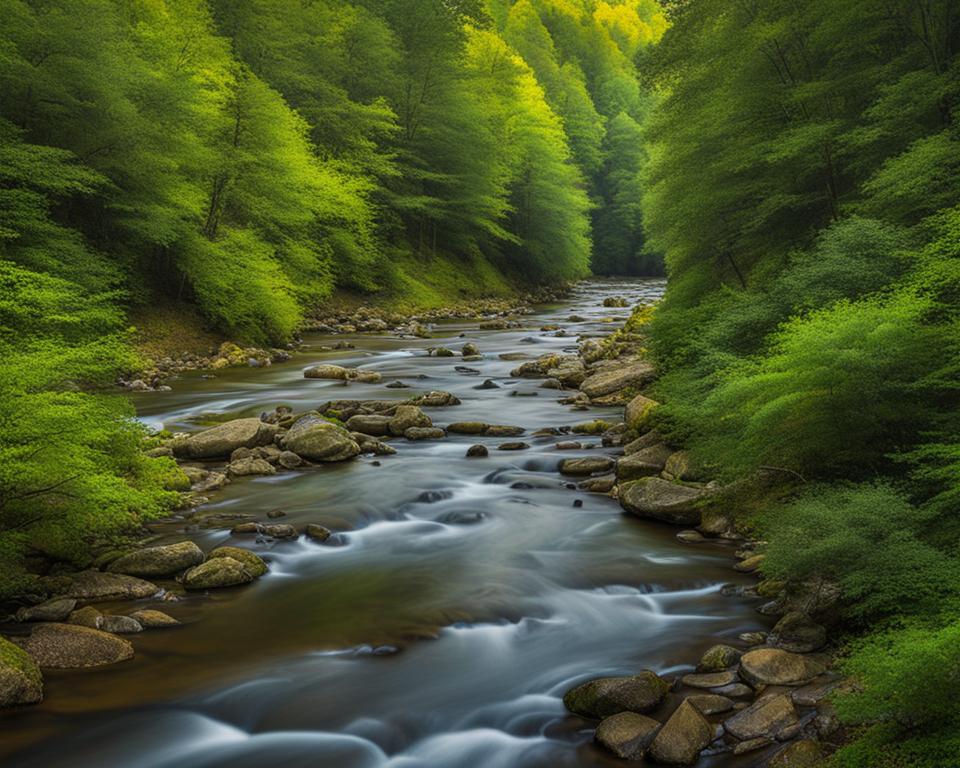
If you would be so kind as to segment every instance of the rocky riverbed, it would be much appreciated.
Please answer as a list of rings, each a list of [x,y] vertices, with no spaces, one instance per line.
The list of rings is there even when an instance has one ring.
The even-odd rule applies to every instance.
[[[0,703],[27,705],[4,715],[9,765],[64,764],[63,742],[88,766],[247,765],[312,759],[328,765],[507,766],[598,766],[643,759],[662,764],[814,766],[838,728],[825,696],[842,682],[831,672],[825,631],[785,586],[756,581],[763,543],[744,540],[724,513],[722,488],[649,427],[657,404],[643,392],[657,374],[643,354],[643,313],[629,312],[660,297],[661,281],[582,283],[570,300],[514,316],[452,321],[412,334],[409,329],[322,327],[290,360],[258,372],[220,366],[217,380],[184,373],[171,391],[143,392],[137,406],[142,419],[165,431],[149,450],[177,458],[191,487],[183,513],[157,525],[137,549],[101,553],[87,572],[49,574],[46,594],[28,598],[1,628],[8,639],[0,647]]]

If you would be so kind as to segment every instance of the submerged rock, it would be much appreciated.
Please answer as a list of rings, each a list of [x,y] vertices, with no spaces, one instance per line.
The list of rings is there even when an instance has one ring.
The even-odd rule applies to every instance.
[[[595,740],[622,760],[641,760],[660,726],[656,720],[634,712],[622,712],[605,718],[598,726],[595,733]]]
[[[204,554],[193,541],[184,541],[174,544],[150,547],[129,553],[112,562],[109,567],[110,572],[137,576],[161,577],[174,574],[203,562]]]
[[[50,623],[37,625],[28,637],[17,638],[15,642],[32,657],[40,667],[64,669],[100,666],[114,663],[132,658],[134,654],[133,647],[128,641],[107,632],[73,624]]]
[[[689,700],[684,700],[658,732],[650,746],[649,753],[656,762],[671,765],[691,765],[696,762],[701,751],[709,745],[714,737],[714,728]]]
[[[36,662],[24,649],[0,636],[0,708],[39,703],[43,697],[43,683],[41,674]]]
[[[569,711],[585,717],[603,718],[625,711],[643,714],[652,711],[663,701],[669,687],[667,683],[652,671],[646,669],[635,676],[598,678],[579,685],[567,692],[563,699],[564,704]]]

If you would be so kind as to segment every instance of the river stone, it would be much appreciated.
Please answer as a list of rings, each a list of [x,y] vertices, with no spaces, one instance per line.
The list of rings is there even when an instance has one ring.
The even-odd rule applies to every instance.
[[[607,456],[595,456],[593,457],[587,457],[568,459],[564,459],[560,464],[560,471],[563,474],[574,475],[590,475],[596,473],[606,472],[613,468],[614,464],[614,460]]]
[[[483,422],[477,422],[455,422],[447,426],[447,431],[452,433],[474,435],[485,433],[489,425]]]
[[[742,655],[741,651],[728,645],[720,644],[711,647],[703,654],[697,666],[697,672],[719,672],[735,665],[740,659]]]
[[[691,529],[680,530],[676,535],[676,539],[684,543],[693,544],[703,543],[706,539],[698,530]]]
[[[103,614],[92,606],[86,606],[71,612],[67,619],[67,623],[97,629],[101,629],[103,622]]]
[[[184,541],[174,544],[150,547],[129,553],[112,562],[109,567],[110,572],[134,576],[155,577],[168,576],[202,563],[204,559],[203,553],[193,541]]]
[[[752,573],[757,571],[762,565],[766,556],[762,554],[758,554],[747,558],[734,565],[734,569],[740,572],[747,573]]]
[[[771,631],[768,638],[770,644],[778,648],[797,653],[806,653],[820,649],[826,643],[826,631],[824,627],[814,621],[808,616],[802,613],[794,611],[786,614],[778,622]]]
[[[641,517],[647,517],[679,525],[694,526],[700,523],[700,512],[696,504],[705,496],[702,490],[669,482],[658,477],[647,477],[621,485],[619,497],[621,505],[625,510]]]
[[[282,447],[312,461],[329,462],[341,461],[352,458],[360,452],[359,446],[350,436],[349,432],[343,428],[325,420],[314,414],[306,414],[296,421],[283,438]]]
[[[374,414],[358,414],[350,417],[344,424],[349,431],[360,432],[367,435],[378,437],[386,436],[390,434],[390,423],[392,417],[384,415]]]
[[[488,457],[489,452],[485,445],[476,444],[469,447],[466,453],[466,457],[472,458]]]
[[[755,738],[737,743],[733,748],[732,753],[736,756],[767,747],[774,743],[772,739],[765,736]]]
[[[261,475],[272,475],[276,473],[276,469],[265,459],[253,457],[253,456],[230,462],[227,467],[227,472],[230,477]]]
[[[302,458],[292,451],[285,450],[280,453],[278,457],[278,464],[285,469],[295,469],[301,467],[304,463]]]
[[[328,379],[345,381],[351,377],[351,371],[344,367],[332,364],[319,364],[306,369],[303,373],[304,378],[321,379]]]
[[[407,429],[418,427],[421,428],[430,428],[433,426],[432,421],[418,406],[412,405],[402,405],[397,407],[395,415],[390,420],[388,424],[389,432],[394,435],[400,436],[404,434]]]
[[[714,728],[689,700],[684,700],[658,732],[650,746],[649,753],[656,762],[671,765],[691,765],[696,762],[701,751],[709,745],[714,738]]]
[[[447,435],[443,429],[435,427],[410,427],[404,431],[403,435],[406,439],[414,441],[432,439],[442,439]]]
[[[509,442],[503,443],[497,446],[497,450],[505,451],[524,450],[530,448],[530,444],[520,441]]]
[[[479,348],[476,344],[471,342],[466,342],[463,346],[461,350],[462,357],[475,357],[481,355]]]
[[[119,615],[103,615],[100,628],[101,630],[115,634],[130,634],[142,632],[143,626],[135,619],[129,616]]]
[[[311,523],[306,526],[305,535],[309,538],[320,543],[327,541],[332,536],[332,531],[322,525],[314,523]]]
[[[682,677],[682,683],[690,687],[707,689],[712,688],[718,688],[732,684],[738,680],[737,673],[732,670],[718,672],[687,674]]]
[[[163,628],[174,626],[178,626],[181,622],[161,611],[150,609],[141,609],[130,614],[130,618],[136,619],[144,629]]]
[[[485,431],[485,435],[493,437],[509,437],[522,435],[525,431],[522,427],[509,425],[489,425]]]
[[[760,648],[744,654],[740,661],[740,675],[750,684],[756,686],[761,684],[772,685],[788,685],[792,686],[805,684],[824,671],[824,666],[801,655],[776,648]]]
[[[668,458],[663,469],[664,475],[674,480],[699,481],[707,479],[704,472],[697,463],[693,461],[688,451],[683,450],[673,452]]]
[[[0,636],[0,708],[39,703],[43,697],[43,683],[41,673],[34,659],[22,648]]]
[[[220,546],[211,551],[208,555],[208,559],[225,558],[231,558],[242,564],[252,577],[257,578],[267,573],[268,567],[266,563],[260,556],[253,552],[243,548],[232,546]]]
[[[626,481],[658,475],[663,471],[666,462],[673,450],[664,444],[657,444],[622,457],[617,461],[616,470],[617,476],[620,481]]]
[[[735,714],[723,723],[726,731],[742,741],[761,737],[776,738],[780,732],[798,722],[797,712],[792,701],[788,695],[775,693],[763,696],[747,708]]]
[[[192,485],[191,489],[198,493],[205,493],[221,489],[225,485],[230,481],[225,473],[210,471],[205,478]]]
[[[185,437],[175,438],[170,444],[177,458],[190,459],[207,459],[227,457],[236,449],[242,447],[249,448],[271,444],[278,430],[278,425],[263,422],[258,418],[244,418],[233,420]]]
[[[76,599],[64,597],[57,597],[34,606],[21,607],[16,611],[15,618],[17,622],[31,622],[38,621],[57,622],[65,620],[76,607]]]
[[[628,428],[639,431],[643,431],[648,427],[653,411],[660,403],[643,395],[637,395],[629,402],[625,408],[624,421]]]
[[[754,694],[753,689],[742,683],[738,682],[712,689],[714,693],[723,696],[733,698],[752,698]]]
[[[424,395],[414,398],[409,401],[412,404],[424,407],[442,407],[460,405],[461,400],[449,392],[443,391],[432,391]]]
[[[567,692],[563,699],[564,704],[569,711],[585,717],[596,718],[603,718],[626,711],[644,714],[654,709],[661,703],[669,688],[668,684],[652,671],[645,670],[634,676],[598,678],[579,685]]]
[[[130,659],[134,656],[133,646],[126,640],[104,631],[71,624],[49,623],[35,626],[29,637],[18,638],[14,641],[33,657],[39,667],[67,669],[100,666]]]
[[[126,599],[130,600],[150,597],[160,590],[155,584],[132,576],[88,570],[68,575],[68,587],[63,591],[64,596],[91,602]]]
[[[208,560],[204,563],[188,571],[184,577],[184,587],[189,590],[200,590],[235,586],[250,583],[253,579],[252,574],[246,569],[242,563],[230,557],[216,557]]]
[[[707,694],[694,694],[686,698],[705,716],[730,711],[734,706],[734,702],[725,696],[712,693]]]
[[[792,743],[777,752],[767,764],[767,768],[814,768],[821,765],[824,757],[822,747],[817,742],[810,739],[804,739]]]
[[[290,524],[269,524],[261,526],[260,531],[267,536],[277,539],[297,539],[299,534],[296,529]]]
[[[635,361],[624,365],[616,365],[593,374],[586,378],[580,385],[580,390],[592,399],[612,394],[628,387],[641,386],[655,379],[655,368],[649,361]]]
[[[616,486],[616,477],[612,474],[608,474],[589,478],[578,483],[578,488],[597,493],[608,493]]]
[[[598,726],[595,733],[595,740],[621,759],[634,760],[642,759],[647,747],[652,740],[660,726],[656,720],[633,712],[622,712],[605,718]]]

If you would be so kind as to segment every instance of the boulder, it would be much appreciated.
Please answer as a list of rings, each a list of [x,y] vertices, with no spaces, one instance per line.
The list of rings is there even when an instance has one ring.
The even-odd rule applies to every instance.
[[[302,458],[292,451],[285,450],[281,452],[278,458],[278,464],[285,469],[295,469],[301,467],[304,463]]]
[[[322,418],[315,414],[306,414],[298,419],[290,428],[284,437],[282,443],[283,448],[309,460],[324,462],[342,461],[356,456],[360,451],[359,445],[353,440],[347,430]]]
[[[230,477],[260,475],[272,475],[276,473],[276,469],[265,459],[253,457],[252,456],[229,462],[227,468],[227,472]]]
[[[62,591],[64,596],[91,602],[114,600],[131,600],[149,597],[157,593],[159,589],[156,585],[142,579],[127,575],[88,570],[69,575],[67,588]]]
[[[469,447],[466,453],[466,457],[472,458],[488,457],[489,452],[485,445],[476,444]]]
[[[806,653],[820,649],[826,642],[826,631],[824,627],[813,620],[805,614],[796,611],[788,613],[781,618],[771,631],[768,638],[769,643],[775,647],[797,653]]]
[[[605,718],[598,726],[595,733],[595,740],[622,760],[641,760],[648,746],[653,739],[660,725],[656,720],[643,715],[631,712],[622,712]]]
[[[386,436],[390,434],[390,423],[392,417],[378,414],[357,414],[349,418],[346,422],[345,426],[350,431],[357,432],[376,437]]]
[[[663,474],[673,480],[696,481],[702,481],[708,479],[705,475],[704,471],[692,459],[688,451],[683,450],[673,452],[668,458],[663,469]]]
[[[65,597],[57,597],[33,606],[21,607],[16,611],[15,618],[17,622],[32,622],[36,621],[57,622],[65,620],[76,607],[76,599]]]
[[[130,618],[135,619],[144,629],[163,628],[177,626],[181,623],[174,618],[163,612],[152,609],[141,609],[130,614]]]
[[[92,606],[86,606],[71,612],[67,619],[67,623],[97,629],[101,629],[103,622],[103,614]]]
[[[736,671],[729,670],[717,672],[690,674],[685,675],[681,678],[683,684],[690,687],[707,689],[718,688],[737,682],[738,679]]]
[[[133,658],[134,652],[133,647],[128,641],[107,632],[73,624],[50,623],[37,625],[28,637],[18,638],[14,641],[32,657],[40,667],[65,669],[101,666]]]
[[[224,558],[230,558],[242,564],[252,577],[257,578],[267,573],[268,567],[266,563],[260,556],[249,550],[243,548],[231,546],[220,546],[211,551],[208,556],[208,559]]]
[[[233,420],[185,437],[177,437],[170,443],[174,453],[180,459],[208,459],[229,457],[234,450],[241,447],[249,448],[271,444],[279,429],[277,425],[264,422],[257,418],[244,418]]]
[[[657,733],[650,746],[649,754],[656,762],[671,765],[693,765],[697,760],[701,751],[709,745],[714,737],[714,728],[689,700],[684,700]]]
[[[254,577],[242,563],[230,557],[225,556],[213,558],[187,572],[184,577],[184,587],[189,590],[202,590],[216,588],[221,588],[246,584],[252,581]]]
[[[390,434],[399,436],[404,434],[407,429],[414,428],[430,428],[433,426],[432,421],[418,406],[412,405],[402,405],[397,407],[395,415],[389,421],[388,426]]]
[[[135,619],[129,616],[119,615],[103,615],[100,628],[104,631],[116,634],[130,634],[142,632],[143,626]]]
[[[647,477],[621,485],[619,497],[621,505],[625,510],[641,517],[648,517],[679,525],[697,525],[701,519],[698,504],[705,494],[703,490],[673,483],[658,477]]]
[[[621,482],[658,475],[662,472],[667,460],[673,452],[671,448],[663,444],[657,444],[619,458],[617,462],[616,472],[618,478]]]
[[[823,672],[825,668],[820,664],[804,656],[777,648],[759,648],[742,655],[739,668],[741,677],[753,686],[762,685],[779,685],[798,686],[806,683]]]
[[[435,427],[410,427],[404,431],[403,436],[408,440],[414,441],[432,439],[442,439],[447,435],[443,429]]]
[[[736,664],[740,659],[742,655],[741,651],[728,645],[719,644],[711,647],[703,654],[697,666],[697,672],[717,672],[728,669]]]
[[[726,712],[734,708],[734,703],[730,698],[717,694],[710,693],[706,694],[695,694],[686,698],[705,716]]]
[[[155,577],[168,576],[202,563],[204,559],[203,553],[193,541],[184,541],[174,544],[150,547],[129,553],[112,562],[109,567],[109,572],[136,576]]]
[[[560,473],[570,475],[590,475],[596,473],[600,473],[607,472],[614,467],[614,460],[607,456],[595,456],[591,457],[587,457],[568,459],[563,460],[560,464]]]
[[[792,743],[777,752],[767,764],[768,768],[814,768],[823,764],[824,756],[823,749],[817,742],[810,739],[803,739]]]
[[[742,741],[763,737],[775,739],[782,731],[798,722],[798,717],[794,704],[788,695],[775,693],[763,696],[747,708],[742,710],[726,720],[723,725],[726,731]]]
[[[43,697],[43,683],[41,673],[36,663],[30,655],[20,647],[0,636],[0,708],[39,703]]]
[[[563,699],[564,704],[569,711],[584,717],[603,718],[625,711],[643,714],[652,711],[662,702],[669,688],[668,684],[652,671],[645,670],[634,676],[598,678],[579,685],[567,692]]]
[[[463,345],[461,351],[462,357],[475,357],[481,354],[478,346],[472,342],[468,342]]]
[[[654,410],[660,403],[643,395],[636,395],[625,407],[624,421],[628,428],[641,432],[646,430],[649,426],[652,414]]]
[[[653,365],[647,361],[638,360],[630,363],[610,367],[593,374],[584,379],[580,386],[580,390],[591,398],[596,398],[606,396],[629,387],[638,387],[648,383],[655,378],[655,370]]]

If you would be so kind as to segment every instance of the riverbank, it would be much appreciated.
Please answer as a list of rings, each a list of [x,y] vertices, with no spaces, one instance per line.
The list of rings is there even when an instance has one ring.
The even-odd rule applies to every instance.
[[[650,409],[636,407],[638,389],[655,373],[640,355],[643,328],[636,318],[615,334],[609,316],[628,319],[608,286],[602,296],[591,296],[590,313],[579,308],[552,317],[523,318],[522,328],[480,331],[478,322],[444,327],[437,340],[408,339],[419,351],[396,359],[393,369],[383,363],[372,368],[358,349],[325,350],[327,337],[309,337],[308,367],[300,375],[310,407],[265,408],[262,382],[286,375],[287,366],[250,373],[259,381],[249,417],[231,395],[233,420],[203,431],[193,426],[188,434],[155,447],[176,455],[192,480],[195,494],[209,496],[208,502],[155,529],[154,545],[186,536],[202,546],[125,555],[108,554],[100,564],[108,572],[78,580],[154,586],[156,597],[143,597],[179,623],[180,629],[128,635],[137,647],[182,646],[190,634],[190,621],[199,621],[215,645],[218,626],[240,624],[248,635],[254,628],[238,607],[246,595],[254,596],[272,587],[275,595],[259,612],[287,603],[296,584],[278,577],[310,564],[335,563],[330,556],[362,557],[364,540],[404,541],[404,532],[428,511],[431,524],[410,540],[429,542],[431,530],[464,537],[464,557],[474,563],[477,534],[493,534],[491,556],[516,542],[522,553],[531,549],[517,530],[507,540],[497,526],[503,512],[524,500],[517,510],[540,521],[534,530],[557,525],[559,514],[570,514],[568,536],[576,535],[577,546],[557,562],[578,563],[583,577],[599,567],[594,583],[609,584],[615,562],[625,567],[613,583],[628,584],[645,549],[630,541],[605,541],[602,558],[583,559],[592,548],[580,514],[614,522],[616,503],[610,495],[612,488],[636,488],[645,470],[634,441],[650,434],[641,422]],[[644,631],[620,608],[612,618],[609,640],[593,619],[584,626],[582,639],[566,630],[560,637],[569,650],[554,650],[561,668],[576,658],[576,682],[583,682],[591,674],[624,674],[623,661]],[[671,686],[655,714],[669,724],[671,709],[684,697],[683,672],[692,671],[702,649],[733,642],[741,652],[749,647],[739,636],[763,628],[766,621],[719,631],[714,618],[698,632],[678,628],[696,654],[671,649],[668,664],[645,655],[644,666],[658,667]],[[392,610],[379,594],[377,628],[357,637],[388,655],[404,648],[412,654],[419,645],[402,640],[402,636],[449,638],[449,620],[432,614],[400,632],[390,631]],[[453,572],[448,572],[443,591],[457,611],[481,622],[525,612],[521,602],[458,597]],[[384,521],[352,520],[343,505],[362,488],[347,479],[362,471],[375,494],[388,493]],[[217,392],[228,392],[240,369],[220,380],[184,380],[197,390],[203,410],[218,406]],[[465,498],[457,489],[457,481],[437,481],[436,474],[445,465],[460,467],[458,473],[478,471],[483,478]],[[113,601],[92,610],[78,608],[95,621],[132,619],[137,605]],[[308,506],[283,504],[279,510],[273,497],[294,482],[315,488]],[[729,553],[731,539],[720,537],[698,544],[701,573],[705,556],[713,563],[715,546]],[[551,719],[569,723],[576,741],[593,732],[594,722],[566,720],[551,708]],[[144,392],[140,412],[149,416],[147,404],[182,395]],[[716,606],[728,606],[734,593],[746,597],[745,608],[754,600],[743,583],[726,598],[718,596]],[[376,338],[340,333],[358,346],[376,349]],[[502,487],[506,507],[476,501]],[[672,449],[657,473],[682,471]],[[673,538],[669,531],[645,522],[636,532]],[[459,395],[431,396],[428,387],[449,384]],[[557,679],[556,702],[569,688],[569,672]],[[364,572],[392,559],[387,551],[364,566]],[[309,393],[317,388],[335,398],[320,404]],[[413,397],[397,399],[396,382],[412,389]],[[729,570],[730,554],[717,554],[716,568]],[[289,634],[290,616],[275,616],[273,621]],[[689,585],[690,566],[678,568],[676,578]],[[647,649],[666,639],[660,631],[644,641]],[[535,513],[546,497],[553,500],[542,520]],[[571,592],[563,601],[577,603],[590,593]],[[163,423],[176,432],[180,419],[167,417]],[[500,566],[487,577],[499,582],[505,572]],[[583,336],[581,345],[571,348],[570,336]],[[564,423],[564,409],[581,420]],[[344,605],[344,616],[356,616],[358,609]],[[345,400],[339,386],[359,395]],[[538,355],[537,344],[556,350]],[[316,489],[331,505],[316,502]],[[270,635],[269,644],[276,649],[279,638]],[[733,750],[724,740],[715,749]],[[270,570],[255,577],[261,563]],[[339,581],[350,593],[357,586]],[[541,550],[552,537],[532,548]],[[500,353],[494,339],[503,339]],[[544,610],[529,606],[535,616]],[[380,477],[394,478],[384,486]],[[725,713],[709,715],[714,722]],[[170,568],[168,575],[151,575]]]

